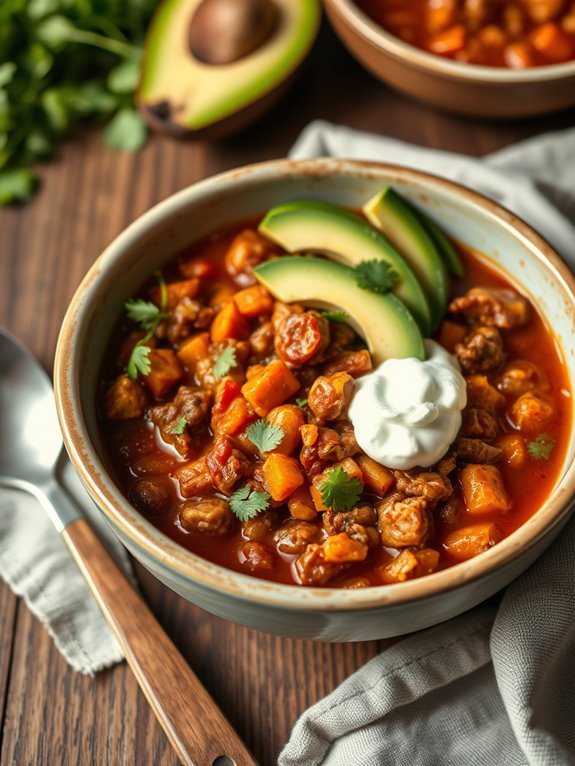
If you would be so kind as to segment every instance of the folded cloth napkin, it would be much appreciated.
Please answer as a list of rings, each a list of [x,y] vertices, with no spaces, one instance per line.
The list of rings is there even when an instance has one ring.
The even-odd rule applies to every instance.
[[[575,764],[575,519],[536,564],[508,587],[499,605],[484,604],[444,624],[411,636],[383,652],[301,716],[279,758],[279,766],[494,766]],[[539,137],[477,160],[450,153],[434,151],[316,121],[305,130],[290,153],[292,158],[329,155],[390,162],[422,169],[456,180],[497,200],[526,220],[552,243],[569,264],[575,268],[575,130]]]
[[[18,596],[22,597],[31,611],[46,627],[60,652],[74,669],[90,675],[121,660],[123,655],[84,579],[66,546],[37,500],[23,492],[10,490],[0,487],[0,575]],[[61,484],[83,511],[111,555],[131,578],[131,572],[128,556],[124,548],[106,525],[68,461],[62,460]]]

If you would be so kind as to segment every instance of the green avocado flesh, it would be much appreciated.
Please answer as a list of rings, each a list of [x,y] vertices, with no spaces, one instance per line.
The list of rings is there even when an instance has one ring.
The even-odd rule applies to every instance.
[[[418,212],[420,219],[426,227],[440,254],[448,271],[455,276],[461,278],[464,274],[464,268],[457,252],[447,237],[436,223],[431,219],[419,211]]]
[[[432,237],[408,203],[403,200],[392,188],[386,187],[363,206],[363,211],[370,222],[384,234],[397,249],[408,263],[416,275],[426,294],[432,313],[432,331],[438,327],[446,308],[449,288],[447,272],[441,255]]]
[[[184,133],[204,130],[214,125],[259,101],[276,89],[296,70],[308,53],[317,34],[320,18],[320,0],[275,0],[279,11],[279,20],[273,33],[261,46],[246,56],[226,65],[210,65],[201,62],[192,55],[188,45],[188,32],[191,19],[201,0],[163,0],[152,21],[147,37],[137,101],[143,112],[161,116],[168,132]]]
[[[403,303],[392,294],[381,295],[357,287],[353,268],[326,259],[301,256],[281,256],[261,264],[254,269],[255,277],[279,300],[286,303],[297,302],[330,309],[336,308],[345,310],[349,316],[348,322],[365,340],[372,355],[374,364],[378,365],[387,359],[413,357],[423,360],[425,355],[422,335],[414,319]]]
[[[398,274],[399,279],[392,292],[404,302],[425,335],[430,334],[432,325],[429,303],[417,278],[406,262],[378,230],[365,220],[336,205],[313,201],[298,201],[277,206],[269,211],[259,226],[259,231],[290,252],[312,251],[322,253],[335,260],[353,267],[364,261],[379,259],[388,262]]]

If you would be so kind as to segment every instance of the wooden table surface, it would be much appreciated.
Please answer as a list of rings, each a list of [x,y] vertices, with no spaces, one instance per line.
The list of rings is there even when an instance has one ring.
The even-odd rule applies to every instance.
[[[427,146],[480,155],[541,132],[564,128],[575,123],[575,111],[537,120],[497,124],[466,120],[441,114],[391,91],[359,67],[344,50],[325,23],[320,38],[303,76],[281,104],[257,125],[238,136],[219,143],[181,143],[155,136],[139,155],[117,154],[104,147],[97,132],[81,132],[64,146],[56,160],[42,167],[42,189],[32,203],[18,209],[0,210],[0,322],[23,340],[51,371],[57,335],[68,302],[85,271],[103,249],[124,227],[158,201],[207,175],[255,161],[284,156],[304,126],[312,119],[320,118]],[[125,663],[90,679],[70,670],[44,629],[22,603],[0,581],[0,763],[5,765],[136,764],[159,766],[178,763]],[[185,602],[137,567],[141,589],[160,621],[263,766],[273,765],[299,714],[379,652],[386,643],[326,644],[279,638],[230,624]]]

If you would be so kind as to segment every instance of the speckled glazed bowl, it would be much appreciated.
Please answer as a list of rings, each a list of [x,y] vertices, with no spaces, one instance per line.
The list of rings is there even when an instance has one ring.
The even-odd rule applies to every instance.
[[[97,380],[105,348],[124,303],[158,267],[163,267],[182,247],[223,226],[254,215],[291,198],[315,198],[357,208],[384,185],[391,183],[457,239],[487,256],[527,292],[548,321],[568,367],[572,390],[575,386],[575,280],[551,247],[526,225],[501,207],[461,186],[416,171],[391,166],[329,159],[298,161],[282,160],[251,166],[207,179],[163,201],[127,228],[96,261],[75,294],[64,321],[57,349],[55,375],[57,405],[66,446],[79,476],[117,536],[137,559],[165,584],[190,601],[219,616],[261,630],[293,637],[338,641],[364,640],[403,634],[438,623],[468,609],[501,589],[533,562],[560,532],[570,513],[575,484],[574,443],[568,451],[561,478],[546,504],[519,530],[479,557],[423,578],[398,584],[354,590],[308,588],[271,583],[222,568],[197,556],[165,537],[130,505],[106,471],[98,429],[96,406]]]
[[[325,9],[334,29],[347,48],[363,65],[380,79],[397,89],[413,97],[437,107],[468,116],[507,119],[540,115],[575,105],[575,61],[524,70],[516,70],[464,64],[430,54],[407,43],[385,30],[360,10],[353,0],[324,0]]]

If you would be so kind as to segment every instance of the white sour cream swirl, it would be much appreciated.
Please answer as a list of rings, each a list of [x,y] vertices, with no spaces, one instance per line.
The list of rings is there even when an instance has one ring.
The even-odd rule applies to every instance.
[[[358,444],[367,455],[381,464],[394,469],[407,470],[416,466],[427,467],[437,462],[447,451],[461,427],[463,409],[467,402],[466,383],[460,372],[457,360],[434,341],[425,340],[426,361],[411,358],[387,360],[372,372],[357,380],[356,391],[348,410]]]

